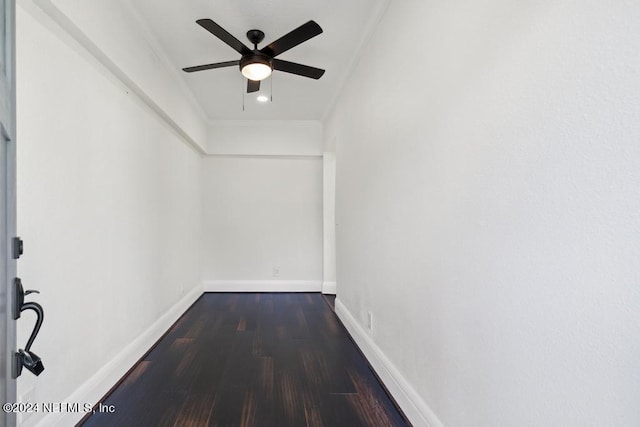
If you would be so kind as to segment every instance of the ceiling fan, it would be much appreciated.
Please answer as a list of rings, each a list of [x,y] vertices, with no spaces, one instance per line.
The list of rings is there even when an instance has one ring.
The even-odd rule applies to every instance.
[[[242,55],[239,60],[228,61],[183,68],[187,73],[205,70],[233,66],[239,66],[242,73],[248,80],[247,85],[247,93],[255,92],[260,89],[260,81],[268,77],[275,70],[311,78],[318,79],[324,74],[325,70],[297,63],[282,60],[275,57],[296,46],[322,33],[322,28],[315,22],[311,20],[278,39],[267,46],[258,50],[257,45],[264,39],[265,35],[262,31],[255,29],[249,30],[246,35],[249,40],[254,46],[253,51],[216,23],[210,19],[200,19],[195,22]]]

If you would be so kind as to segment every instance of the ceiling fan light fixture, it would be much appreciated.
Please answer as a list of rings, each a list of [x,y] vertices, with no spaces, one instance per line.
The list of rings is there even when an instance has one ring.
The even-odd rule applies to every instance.
[[[249,79],[255,81],[260,81],[270,76],[272,72],[272,68],[268,65],[261,63],[257,62],[255,63],[251,63],[244,66],[241,71],[244,76]]]
[[[250,55],[243,56],[240,61],[240,68],[243,75],[250,80],[256,81],[260,81],[270,76],[273,70],[271,58],[261,52],[255,51]]]

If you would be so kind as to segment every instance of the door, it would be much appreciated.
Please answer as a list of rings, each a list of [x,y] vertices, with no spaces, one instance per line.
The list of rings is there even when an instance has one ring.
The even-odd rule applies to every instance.
[[[13,377],[13,361],[16,348],[16,326],[13,317],[14,282],[16,275],[16,261],[14,257],[12,244],[16,231],[16,192],[15,171],[16,155],[15,122],[15,0],[0,0],[0,196],[0,339],[0,403],[16,402],[16,381]],[[0,427],[15,426],[16,418],[15,413],[2,411],[0,415]]]

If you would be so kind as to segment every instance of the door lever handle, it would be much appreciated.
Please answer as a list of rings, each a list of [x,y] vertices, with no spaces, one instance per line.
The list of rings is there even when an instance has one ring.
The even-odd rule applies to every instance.
[[[31,310],[35,311],[37,316],[36,323],[32,332],[26,345],[25,350],[27,352],[29,351],[36,337],[39,332],[43,322],[44,316],[44,311],[41,305],[35,302],[28,302],[23,304],[21,311]]]
[[[28,369],[32,373],[37,376],[44,370],[44,366],[40,357],[30,350],[34,342],[36,337],[40,330],[44,319],[44,311],[41,305],[36,302],[24,302],[24,296],[33,293],[39,293],[39,291],[30,290],[24,291],[20,278],[15,278],[15,295],[14,318],[19,319],[21,311],[30,310],[35,312],[37,317],[33,330],[28,340],[24,350],[20,349],[14,355],[14,379],[21,375],[23,367]]]

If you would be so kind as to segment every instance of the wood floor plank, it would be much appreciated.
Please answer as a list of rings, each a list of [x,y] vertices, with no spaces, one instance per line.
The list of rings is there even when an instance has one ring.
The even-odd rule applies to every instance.
[[[213,409],[214,395],[212,394],[191,394],[186,400],[181,408],[180,412],[176,416],[172,426],[176,427],[200,427],[209,425],[210,417]]]
[[[91,427],[110,426],[177,426],[260,427],[313,426],[322,427],[345,426],[404,426],[409,425],[387,394],[323,296],[318,293],[218,293],[203,295],[102,402],[116,406],[116,413],[95,413],[78,424]]]

